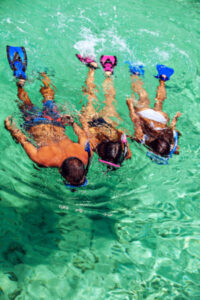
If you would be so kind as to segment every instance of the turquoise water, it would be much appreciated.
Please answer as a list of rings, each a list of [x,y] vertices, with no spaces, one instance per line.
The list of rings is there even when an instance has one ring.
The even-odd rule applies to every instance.
[[[199,41],[200,1],[175,0],[161,1],[156,0],[124,1],[56,0],[41,1],[0,0],[0,65],[1,79],[0,124],[1,140],[0,173],[1,177],[0,186],[0,300],[60,299],[65,300],[97,300],[173,299],[177,300],[190,299],[200,299],[200,220],[199,164],[200,148],[199,144],[200,122],[200,62]],[[125,101],[131,92],[128,67],[123,63],[127,58],[145,65],[145,86],[153,101],[157,82],[153,77],[156,63],[163,63],[175,68],[175,73],[167,86],[168,97],[163,108],[172,117],[178,110],[183,113],[177,125],[182,134],[180,142],[180,155],[173,158],[168,166],[162,167],[151,163],[146,157],[143,148],[139,145],[131,144],[133,159],[124,163],[123,168],[111,174],[105,174],[105,168],[99,164],[95,155],[88,177],[88,188],[74,193],[66,190],[57,171],[53,169],[36,170],[20,145],[15,143],[8,132],[4,128],[3,121],[9,115],[14,115],[19,126],[20,116],[16,101],[16,86],[7,62],[5,45],[25,46],[28,56],[28,81],[26,87],[33,102],[40,106],[41,98],[39,91],[40,84],[37,72],[47,68],[57,89],[56,101],[62,110],[74,112],[79,111],[86,100],[81,94],[87,70],[75,57],[76,52],[94,54],[98,60],[101,54],[116,54],[119,62],[115,72],[115,82],[117,103],[116,107],[123,119],[122,126],[133,132]],[[102,70],[97,70],[96,83],[99,90],[99,100],[103,103],[102,83],[104,78]],[[71,129],[66,129],[68,134],[75,138]]]

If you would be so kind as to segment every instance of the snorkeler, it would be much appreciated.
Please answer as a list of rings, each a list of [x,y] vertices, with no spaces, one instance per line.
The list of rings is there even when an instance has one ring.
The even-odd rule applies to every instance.
[[[111,77],[114,68],[117,64],[117,60],[116,56],[101,56],[100,62],[104,70],[106,78],[103,83],[103,87],[105,98],[105,106],[101,111],[97,112],[94,106],[94,102],[98,103],[98,99],[97,99],[94,81],[95,70],[98,68],[97,62],[88,57],[83,57],[77,53],[77,58],[84,64],[90,68],[86,79],[86,88],[84,88],[84,92],[88,99],[87,105],[82,107],[81,115],[79,116],[82,127],[88,138],[89,139],[92,150],[96,152],[100,158],[98,159],[102,163],[107,164],[108,169],[113,168],[111,169],[119,168],[124,160],[131,158],[131,152],[128,145],[126,135],[123,131],[116,128],[117,123],[111,119],[112,117],[120,119],[113,103],[115,100],[115,90],[113,84],[113,78]]]
[[[51,82],[45,73],[41,74],[43,78],[42,80],[44,85],[41,87],[40,91],[43,96],[43,107],[42,111],[35,107],[32,103],[27,93],[24,89],[24,85],[26,81],[26,77],[27,59],[25,49],[22,47],[15,47],[7,46],[7,55],[10,66],[17,80],[18,96],[21,101],[19,107],[23,115],[24,122],[23,127],[34,140],[37,146],[36,147],[31,143],[23,132],[17,128],[11,117],[7,117],[5,124],[6,129],[10,131],[11,135],[21,144],[32,161],[34,161],[39,167],[53,167],[58,168],[60,173],[64,177],[66,186],[72,189],[78,187],[87,186],[87,181],[86,177],[88,170],[92,155],[92,151],[90,151],[90,145],[84,132],[68,115],[61,116],[54,101],[54,91],[50,86]],[[65,125],[67,124],[73,126],[74,131],[78,137],[78,143],[73,142],[65,133]]]
[[[130,117],[135,126],[135,134],[134,139],[139,143],[143,144],[148,150],[146,154],[150,159],[158,164],[168,164],[169,158],[171,158],[173,154],[179,154],[178,140],[180,133],[176,129],[176,125],[177,119],[182,115],[178,111],[168,126],[170,120],[167,114],[163,110],[163,105],[164,101],[167,97],[165,85],[165,81],[169,80],[174,71],[174,70],[164,65],[157,65],[158,76],[154,76],[159,79],[159,85],[157,89],[157,94],[155,100],[154,108],[150,109],[150,101],[147,93],[143,86],[143,81],[138,77],[144,74],[143,66],[137,66],[128,62],[131,75],[132,87],[133,92],[131,98],[127,99],[127,104],[129,109]],[[134,94],[135,92],[139,97],[139,102]]]

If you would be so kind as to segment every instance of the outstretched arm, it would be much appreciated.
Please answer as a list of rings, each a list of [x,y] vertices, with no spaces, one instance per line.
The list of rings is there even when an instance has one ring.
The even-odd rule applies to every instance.
[[[127,154],[127,155],[125,159],[131,159],[132,155],[132,152],[131,152],[129,144],[127,142],[127,149],[128,147]]]
[[[176,129],[176,125],[178,118],[183,114],[179,112],[177,112],[175,116],[173,118],[170,124],[170,126],[174,131]]]
[[[130,117],[135,126],[135,139],[138,140],[142,140],[144,135],[143,132],[142,128],[140,124],[140,120],[138,116],[135,112],[133,105],[133,103],[132,99],[128,99],[127,97],[127,104],[129,111]]]
[[[78,143],[84,146],[85,146],[86,141],[88,140],[87,136],[85,132],[78,124],[74,122],[73,124],[73,128],[75,133],[78,137]]]
[[[37,148],[34,146],[29,142],[28,141],[26,135],[21,132],[17,127],[13,121],[12,123],[11,117],[7,117],[5,121],[5,128],[10,132],[14,139],[16,139],[23,147],[28,155],[34,162],[38,163],[37,158]]]
[[[87,117],[86,119],[85,114],[80,114],[79,117],[79,119],[81,123],[83,129],[87,136],[91,135],[90,134],[88,122]]]

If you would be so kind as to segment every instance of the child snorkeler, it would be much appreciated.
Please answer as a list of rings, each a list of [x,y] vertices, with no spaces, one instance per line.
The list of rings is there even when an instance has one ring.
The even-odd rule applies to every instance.
[[[77,53],[77,58],[84,64],[89,67],[89,69],[86,81],[86,87],[83,94],[87,95],[88,99],[87,105],[83,107],[79,118],[83,128],[90,142],[91,148],[98,154],[100,163],[107,164],[108,168],[119,168],[124,160],[131,158],[131,152],[128,145],[125,133],[123,131],[116,128],[117,123],[111,119],[112,117],[120,119],[118,114],[115,109],[114,102],[116,93],[113,84],[113,80],[112,76],[114,67],[117,65],[117,60],[116,56],[108,56],[102,55],[100,61],[105,73],[105,79],[103,83],[103,87],[105,98],[105,106],[101,111],[97,112],[94,106],[94,102],[98,103],[98,99],[97,99],[94,81],[95,70],[98,68],[97,62],[88,57],[83,57]]]
[[[176,129],[176,122],[181,115],[178,111],[168,126],[170,120],[167,114],[163,110],[163,105],[164,101],[167,97],[165,83],[174,72],[174,70],[164,65],[157,65],[158,76],[154,76],[159,79],[159,85],[157,89],[157,94],[155,100],[154,109],[150,108],[150,101],[148,97],[148,94],[143,87],[143,83],[139,76],[144,74],[143,66],[136,66],[128,62],[131,75],[132,87],[133,92],[130,98],[127,99],[127,103],[131,119],[134,124],[135,130],[134,138],[136,142],[143,144],[148,150],[146,154],[150,159],[158,164],[168,164],[169,158],[171,158],[173,154],[179,154],[179,150],[178,141],[180,134]],[[136,97],[135,92],[139,97],[139,102]]]

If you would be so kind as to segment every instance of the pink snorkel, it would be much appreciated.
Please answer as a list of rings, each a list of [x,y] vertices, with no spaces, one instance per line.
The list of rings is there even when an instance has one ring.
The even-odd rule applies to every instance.
[[[112,166],[116,168],[120,168],[120,165],[115,164],[110,162],[99,159],[99,162]]]
[[[121,138],[121,142],[124,144],[125,148],[124,152],[124,156],[123,160],[126,156],[127,152],[127,139],[126,134],[122,134]],[[112,163],[107,161],[105,161],[101,159],[99,159],[99,162],[106,164],[110,166],[112,166],[116,168],[120,168],[121,165]]]

